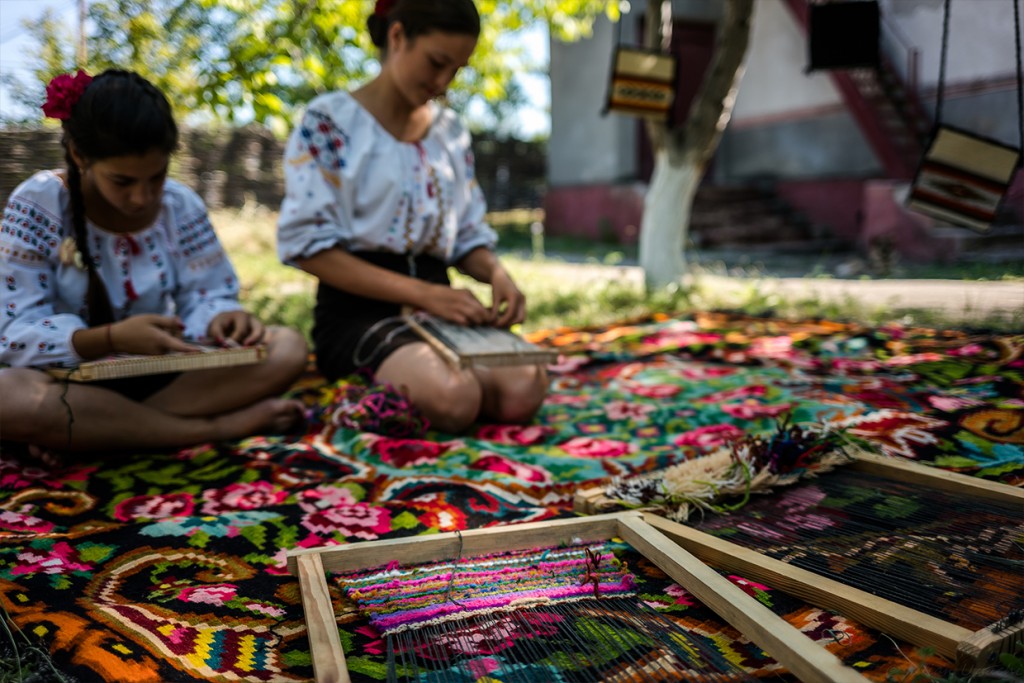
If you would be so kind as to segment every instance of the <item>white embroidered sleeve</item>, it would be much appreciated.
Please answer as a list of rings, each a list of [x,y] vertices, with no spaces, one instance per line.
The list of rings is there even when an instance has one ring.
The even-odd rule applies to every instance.
[[[0,229],[0,281],[3,287],[3,310],[0,314],[0,363],[18,367],[36,367],[54,364],[74,364],[81,360],[71,344],[72,333],[87,326],[80,315],[57,311],[57,268],[64,227],[59,194],[60,184],[56,177],[37,174],[17,188],[12,194],[5,208]]]
[[[351,213],[354,206],[354,184],[345,182],[343,176],[351,140],[330,115],[315,108],[315,102],[304,114],[300,124],[292,133],[287,144],[284,161],[286,194],[281,207],[277,233],[279,258],[285,263],[293,264],[295,260],[312,256],[321,251],[334,247],[349,248],[353,234]]]

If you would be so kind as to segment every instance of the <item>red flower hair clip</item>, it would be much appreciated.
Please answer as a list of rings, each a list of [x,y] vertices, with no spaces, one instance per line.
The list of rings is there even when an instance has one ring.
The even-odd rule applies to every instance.
[[[41,106],[45,116],[63,121],[70,117],[72,108],[78,101],[87,87],[92,82],[93,78],[81,69],[75,75],[63,74],[54,77],[46,87],[46,102]]]
[[[374,15],[386,18],[393,8],[396,3],[396,0],[376,0]]]

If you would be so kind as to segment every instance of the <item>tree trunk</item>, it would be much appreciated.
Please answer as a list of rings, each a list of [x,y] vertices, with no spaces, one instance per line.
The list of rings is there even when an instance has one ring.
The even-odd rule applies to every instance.
[[[639,244],[639,261],[644,272],[646,287],[650,289],[663,286],[679,280],[686,272],[685,243],[694,197],[703,173],[696,163],[670,164],[667,149],[656,150],[652,177],[646,195]]]
[[[707,165],[713,156],[723,132],[731,116],[749,42],[754,0],[726,0],[725,18],[720,28],[713,58],[701,87],[694,99],[686,124],[671,130],[664,124],[651,121],[647,123],[655,160],[651,184],[646,195],[640,234],[639,255],[647,287],[651,289],[677,282],[686,274],[685,247],[694,197]],[[647,21],[647,25],[656,29],[647,31],[646,42],[650,48],[663,42],[666,22]],[[661,0],[648,0],[648,17],[664,17],[666,4]]]

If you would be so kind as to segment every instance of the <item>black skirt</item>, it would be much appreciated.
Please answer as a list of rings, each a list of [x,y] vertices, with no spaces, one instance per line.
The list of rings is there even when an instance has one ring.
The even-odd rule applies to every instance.
[[[401,305],[352,294],[319,282],[312,334],[318,371],[332,381],[363,369],[375,374],[384,359],[401,346],[422,340],[401,321]],[[415,277],[432,283],[450,285],[446,264],[438,258],[418,255],[415,259]],[[410,275],[410,263],[408,255],[382,252],[353,252],[352,255],[390,271]]]

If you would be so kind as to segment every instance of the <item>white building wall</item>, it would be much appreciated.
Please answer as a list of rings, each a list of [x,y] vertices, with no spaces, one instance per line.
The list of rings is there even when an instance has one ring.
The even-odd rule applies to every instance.
[[[841,106],[841,96],[826,72],[805,73],[807,62],[807,42],[791,11],[779,0],[756,0],[754,16],[745,70],[731,121],[737,125],[747,120],[830,106]]]
[[[960,83],[989,80],[1000,77],[1013,77],[1015,72],[1013,0],[950,0],[949,57],[947,65],[947,83]],[[934,88],[938,81],[943,15],[943,0],[880,0],[884,20],[890,33],[896,33],[893,43],[909,43],[905,47],[917,47],[920,52],[920,78],[923,87]]]
[[[631,181],[638,176],[638,125],[635,117],[611,113],[603,115],[614,45],[620,40],[623,44],[642,45],[642,38],[637,31],[647,0],[633,0],[631,11],[624,19],[621,38],[618,26],[603,16],[595,21],[593,37],[572,43],[552,41],[550,52],[551,112],[551,132],[549,146],[549,183],[558,186]],[[722,18],[722,0],[673,0],[673,11],[676,18],[690,21],[716,23]]]
[[[1017,114],[1016,75],[1013,0],[951,0],[946,75],[946,97],[942,121],[1017,146],[1021,145]],[[906,82],[918,82],[918,97],[929,113],[934,114],[940,69],[944,0],[880,0],[883,16],[883,47]],[[916,53],[917,68],[914,73],[912,53]]]
[[[604,16],[595,22],[593,37],[573,43],[552,41],[550,53],[551,105],[551,133],[549,145],[549,181],[552,186],[610,183],[636,175],[636,149],[637,128],[635,118],[613,114],[602,115],[605,106],[612,51],[616,37],[615,26]]]

